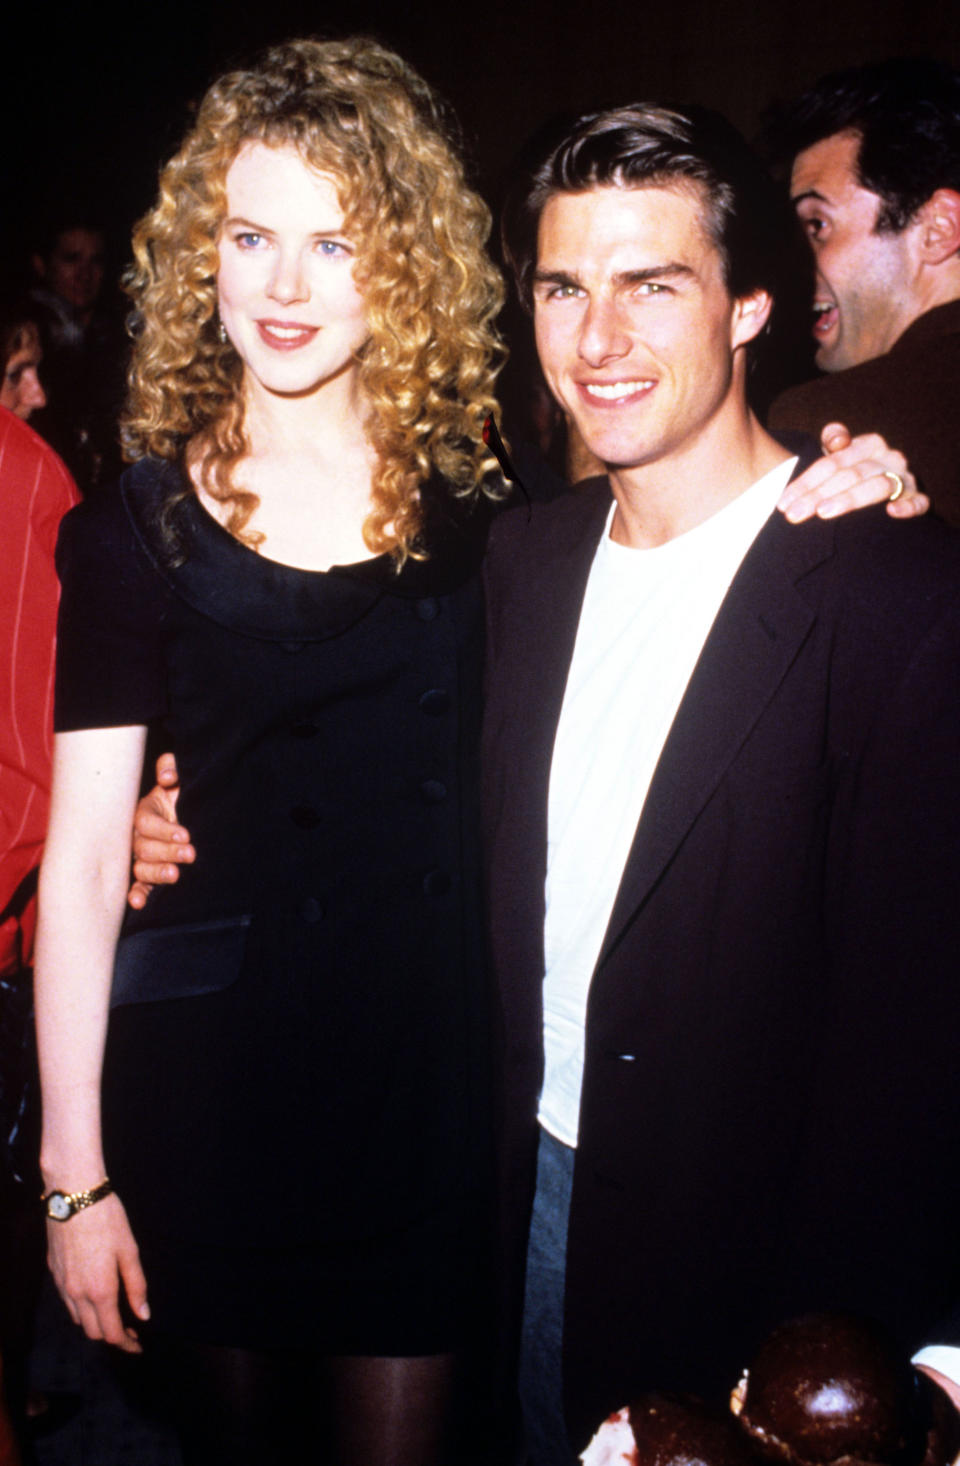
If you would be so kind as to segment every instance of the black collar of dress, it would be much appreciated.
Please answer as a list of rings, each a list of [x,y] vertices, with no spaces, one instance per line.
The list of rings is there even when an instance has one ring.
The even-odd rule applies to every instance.
[[[194,609],[230,629],[265,640],[321,640],[340,634],[368,614],[385,595],[420,600],[451,593],[479,570],[492,510],[487,499],[457,499],[441,479],[432,480],[422,489],[427,510],[424,538],[428,559],[408,559],[398,572],[389,555],[321,572],[304,570],[274,562],[239,542],[205,510],[192,490],[169,507],[186,486],[182,467],[176,462],[146,459],[127,469],[120,482],[126,510],[142,549],[171,590]],[[165,509],[174,541],[162,529]]]

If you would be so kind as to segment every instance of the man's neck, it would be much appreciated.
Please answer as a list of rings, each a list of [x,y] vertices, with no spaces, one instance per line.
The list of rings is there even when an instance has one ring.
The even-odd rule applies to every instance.
[[[713,516],[790,455],[762,427],[752,412],[744,408],[737,422],[716,425],[692,442],[650,463],[627,468],[608,467],[611,489],[617,505],[611,529],[611,539],[631,548],[653,548],[686,533]]]
[[[909,325],[934,308],[960,299],[960,258],[950,261],[936,270],[928,270],[917,283],[915,293],[915,308]]]

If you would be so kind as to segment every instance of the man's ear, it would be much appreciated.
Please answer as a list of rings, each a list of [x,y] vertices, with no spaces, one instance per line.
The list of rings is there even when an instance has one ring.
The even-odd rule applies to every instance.
[[[767,324],[773,307],[773,298],[766,290],[758,289],[756,291],[735,300],[732,327],[732,344],[734,348],[745,345],[758,336]]]
[[[942,188],[935,191],[921,208],[914,221],[918,226],[918,246],[925,263],[935,265],[939,264],[960,252],[960,192],[947,188]]]
[[[32,266],[37,276],[42,279],[46,277],[46,270],[44,258],[40,253],[32,253],[31,258]]]

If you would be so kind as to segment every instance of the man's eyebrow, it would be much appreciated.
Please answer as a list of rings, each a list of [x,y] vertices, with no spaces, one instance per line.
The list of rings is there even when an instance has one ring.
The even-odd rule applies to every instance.
[[[549,270],[538,268],[534,272],[533,281],[534,285],[541,284],[579,288],[579,279],[565,271],[559,270]]]
[[[671,278],[689,278],[694,276],[694,270],[689,266],[678,262],[672,261],[643,268],[625,270],[616,273],[613,277],[613,284],[618,287],[634,285]],[[565,270],[553,270],[538,268],[534,272],[533,283],[579,288],[581,282],[577,276]]]
[[[692,278],[696,272],[689,266],[675,261],[671,261],[649,267],[618,272],[614,277],[615,284],[627,286],[674,278]]]
[[[798,194],[791,196],[791,203],[795,206],[809,199],[815,200],[825,204],[829,204],[830,200],[823,194],[816,189],[810,188]]]

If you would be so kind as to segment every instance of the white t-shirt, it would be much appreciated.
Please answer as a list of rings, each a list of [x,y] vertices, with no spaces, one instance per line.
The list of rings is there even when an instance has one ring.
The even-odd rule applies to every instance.
[[[652,776],[688,683],[722,601],[750,545],[773,510],[797,462],[793,458],[777,466],[721,510],[689,532],[653,549],[636,549],[618,545],[609,537],[613,508],[596,552],[585,593],[553,753],[549,790],[545,938],[544,1019],[545,1073],[539,1112],[540,1122],[556,1139],[576,1146],[583,1064],[585,1018],[588,989]]]

